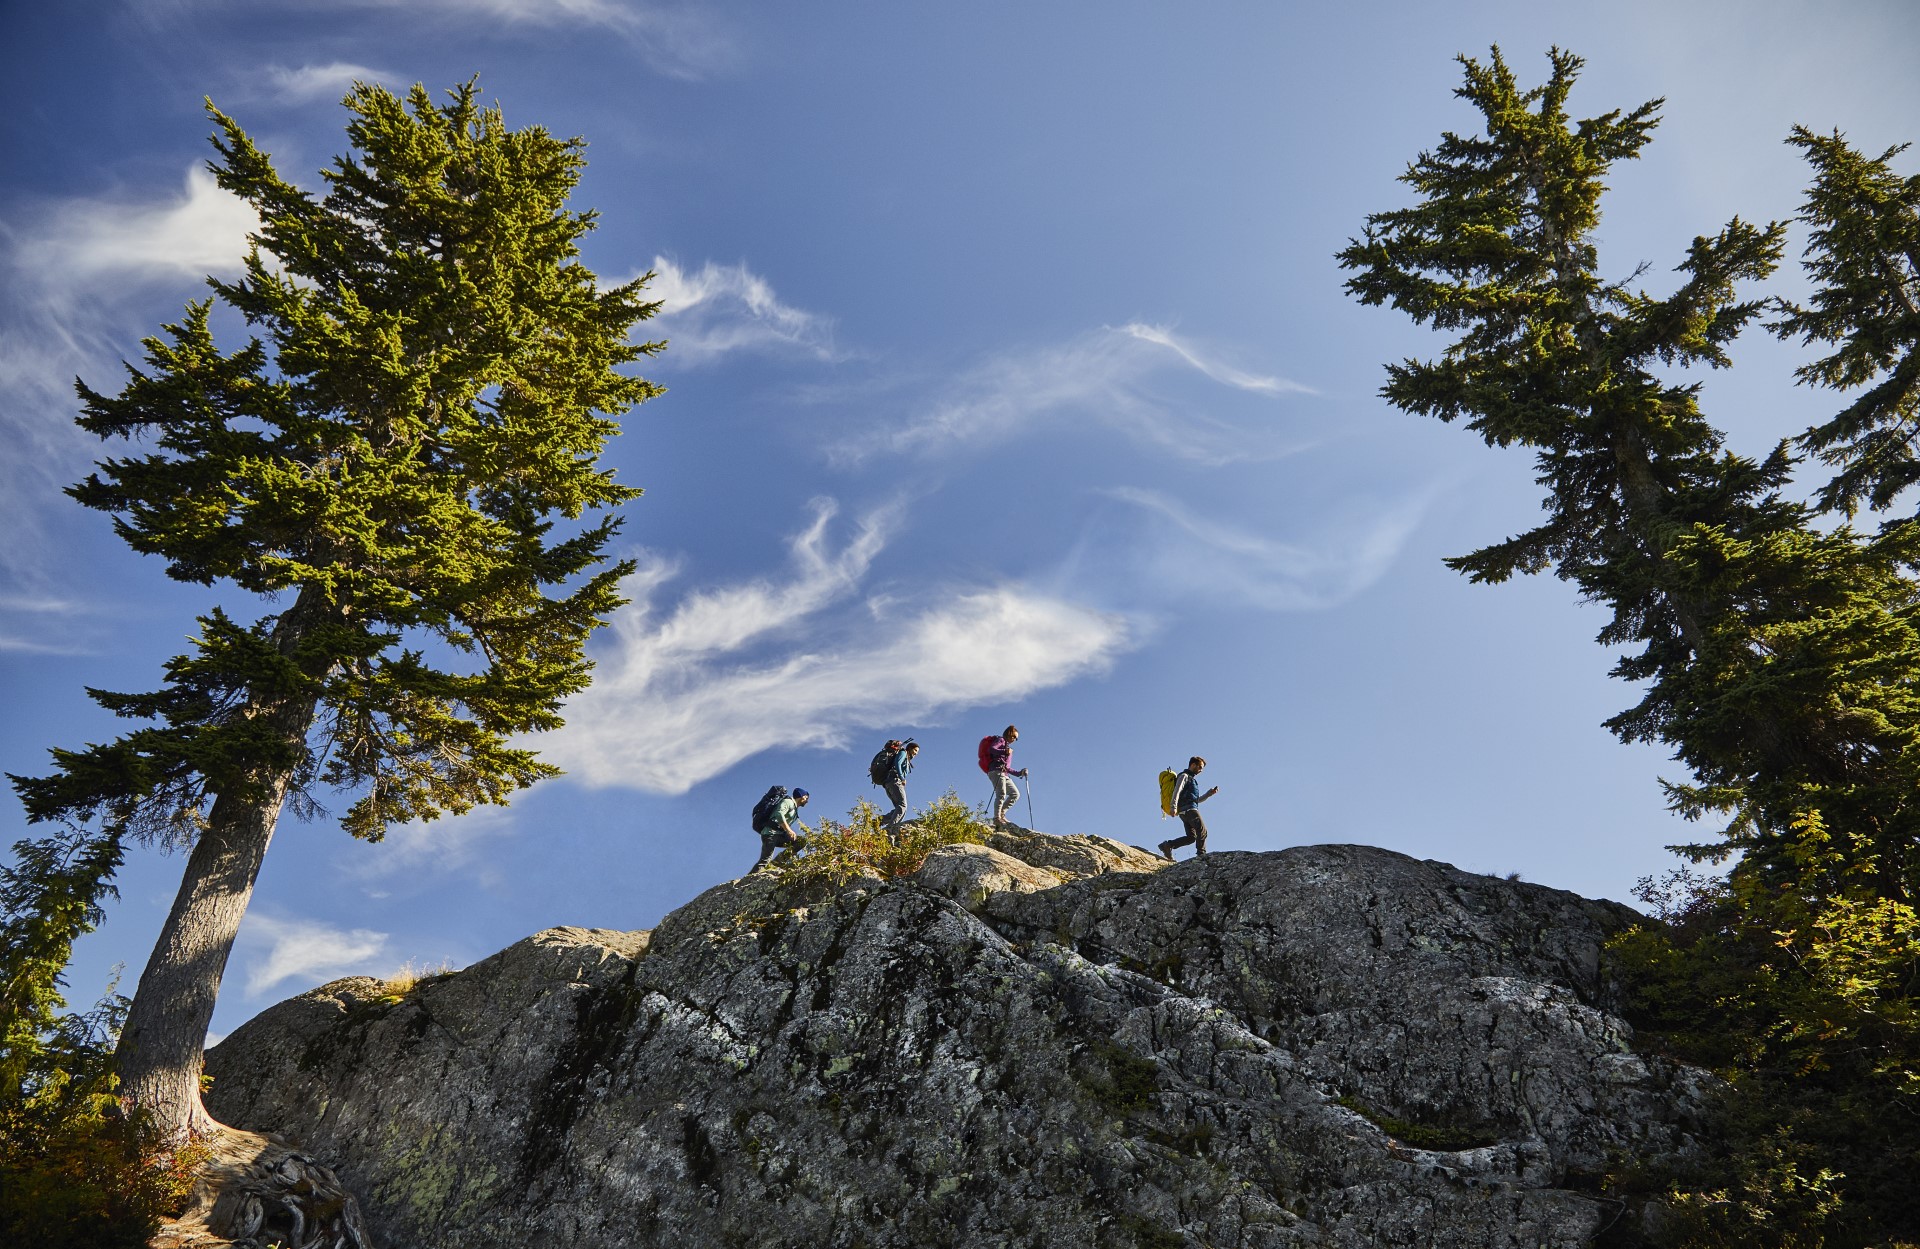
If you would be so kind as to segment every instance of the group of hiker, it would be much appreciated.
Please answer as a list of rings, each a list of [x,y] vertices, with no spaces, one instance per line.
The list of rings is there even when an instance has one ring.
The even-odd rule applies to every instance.
[[[1182,820],[1183,836],[1158,843],[1160,856],[1172,862],[1174,850],[1192,844],[1196,854],[1206,854],[1207,828],[1198,806],[1218,793],[1218,785],[1201,793],[1197,778],[1208,762],[1196,754],[1178,774],[1168,768],[1159,775],[1161,813]],[[770,787],[752,809],[753,828],[762,841],[759,856],[752,870],[758,871],[783,849],[797,856],[806,846],[806,838],[795,829],[799,810],[807,805],[811,796],[805,788]],[[992,786],[991,826],[1003,832],[1013,827],[1008,817],[1022,796],[1014,778],[1028,778],[1028,769],[1013,767],[1012,753],[1020,734],[1016,725],[1008,725],[1002,732],[981,738],[978,747],[978,765]],[[869,780],[882,790],[892,805],[879,822],[890,839],[897,839],[907,814],[906,780],[922,748],[913,738],[887,740],[869,764]]]

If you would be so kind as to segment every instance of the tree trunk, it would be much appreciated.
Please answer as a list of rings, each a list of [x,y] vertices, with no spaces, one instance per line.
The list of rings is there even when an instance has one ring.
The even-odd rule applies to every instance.
[[[124,1097],[151,1114],[157,1127],[174,1143],[211,1132],[217,1125],[203,1107],[200,1090],[204,1043],[226,964],[284,801],[289,778],[283,775],[268,784],[268,792],[243,801],[222,795],[213,806],[209,825],[191,852],[176,899],[138,985],[115,1055]]]
[[[285,1141],[223,1126],[205,1110],[200,1090],[206,1036],[228,959],[297,768],[283,764],[256,768],[251,778],[218,796],[187,863],[179,890],[138,986],[115,1056],[123,1098],[148,1115],[172,1147],[196,1143],[208,1152],[198,1171],[191,1209],[164,1228],[155,1245],[183,1249],[215,1245],[291,1249],[372,1249],[355,1200],[329,1170]],[[299,759],[317,708],[317,695],[253,702],[247,712],[291,748],[289,757]],[[273,637],[282,654],[294,655],[306,627],[326,612],[320,592],[309,586],[274,626]]]
[[[217,795],[206,826],[191,851],[176,898],[139,982],[115,1055],[123,1098],[148,1113],[169,1142],[179,1144],[219,1127],[204,1108],[199,1090],[205,1042],[226,964],[294,775],[293,765],[256,766],[245,782]],[[250,699],[245,713],[291,748],[290,758],[299,758],[316,711],[317,691],[302,695]],[[322,590],[309,584],[273,625],[272,640],[283,655],[294,656],[312,625],[331,613]]]

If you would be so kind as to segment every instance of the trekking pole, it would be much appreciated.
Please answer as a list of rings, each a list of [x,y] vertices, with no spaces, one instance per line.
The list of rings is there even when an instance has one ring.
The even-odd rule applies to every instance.
[[[1029,808],[1029,829],[1037,829],[1037,822],[1033,812],[1032,791],[1033,786],[1030,772],[1027,777],[1026,796]]]

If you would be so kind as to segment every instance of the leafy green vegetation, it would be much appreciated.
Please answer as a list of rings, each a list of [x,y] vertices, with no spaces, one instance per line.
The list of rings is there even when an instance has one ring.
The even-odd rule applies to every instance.
[[[181,1213],[191,1190],[193,1173],[205,1155],[196,1145],[173,1150],[145,1116],[125,1114],[120,1106],[112,1061],[114,1039],[128,1003],[111,993],[92,1011],[61,1014],[45,1032],[10,1035],[5,1053],[4,1087],[0,1087],[0,1243],[27,1249],[142,1249],[165,1217]]]
[[[1595,233],[1609,169],[1650,142],[1661,101],[1574,121],[1565,109],[1582,61],[1555,49],[1547,83],[1523,90],[1497,49],[1485,63],[1465,57],[1461,96],[1482,114],[1484,134],[1446,134],[1403,175],[1416,203],[1368,217],[1365,233],[1339,254],[1353,294],[1455,335],[1437,359],[1389,365],[1385,396],[1405,411],[1463,423],[1491,446],[1532,449],[1547,516],[1533,530],[1447,562],[1481,583],[1550,570],[1614,612],[1598,641],[1627,649],[1614,670],[1643,696],[1607,724],[1622,740],[1664,744],[1691,775],[1666,786],[1675,811],[1725,821],[1708,839],[1677,848],[1697,862],[1728,863],[1724,878],[1685,872],[1645,891],[1662,919],[1613,943],[1634,1020],[1654,1042],[1727,1075],[1718,1154],[1669,1182],[1675,1243],[1694,1245],[1861,1246],[1920,1238],[1920,1201],[1905,1178],[1920,1165],[1920,1022],[1913,1011],[1920,947],[1913,906],[1920,865],[1920,520],[1896,514],[1869,531],[1851,523],[1859,507],[1890,509],[1920,477],[1920,179],[1893,172],[1898,147],[1876,157],[1797,127],[1789,137],[1814,171],[1800,219],[1811,229],[1804,264],[1816,287],[1805,306],[1735,294],[1777,267],[1787,227],[1734,221],[1688,246],[1675,289],[1662,295],[1601,277]],[[1833,348],[1798,371],[1801,382],[1858,394],[1838,416],[1756,459],[1733,452],[1699,408],[1699,384],[1673,379],[1676,367],[1729,367],[1729,345],[1767,312],[1774,333]],[[1838,472],[1824,484],[1795,480],[1809,453]],[[1811,485],[1815,504],[1794,502],[1788,487]]]
[[[903,824],[897,838],[890,837],[881,825],[881,812],[864,798],[855,803],[844,822],[824,817],[815,828],[801,824],[807,839],[804,851],[797,856],[784,852],[773,861],[784,869],[784,883],[793,886],[826,885],[838,887],[860,874],[875,874],[886,880],[916,872],[934,848],[951,844],[984,844],[990,832],[982,812],[964,803],[951,788]]]

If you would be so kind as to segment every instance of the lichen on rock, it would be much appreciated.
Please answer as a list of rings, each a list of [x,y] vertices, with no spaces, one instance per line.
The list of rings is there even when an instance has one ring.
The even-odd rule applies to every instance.
[[[338,982],[268,1010],[210,1053],[213,1110],[229,1123],[275,1125],[330,1161],[362,1198],[377,1241],[414,1246],[932,1246],[1588,1246],[1621,1210],[1578,1189],[1601,1167],[1690,1149],[1706,1077],[1630,1049],[1630,1030],[1609,1012],[1599,946],[1634,915],[1625,908],[1364,847],[1320,845],[1264,854],[1218,853],[1176,864],[1104,838],[1018,833],[936,851],[911,876],[798,891],[769,871],[712,888],[644,934],[555,928],[390,1002],[359,981]]]

